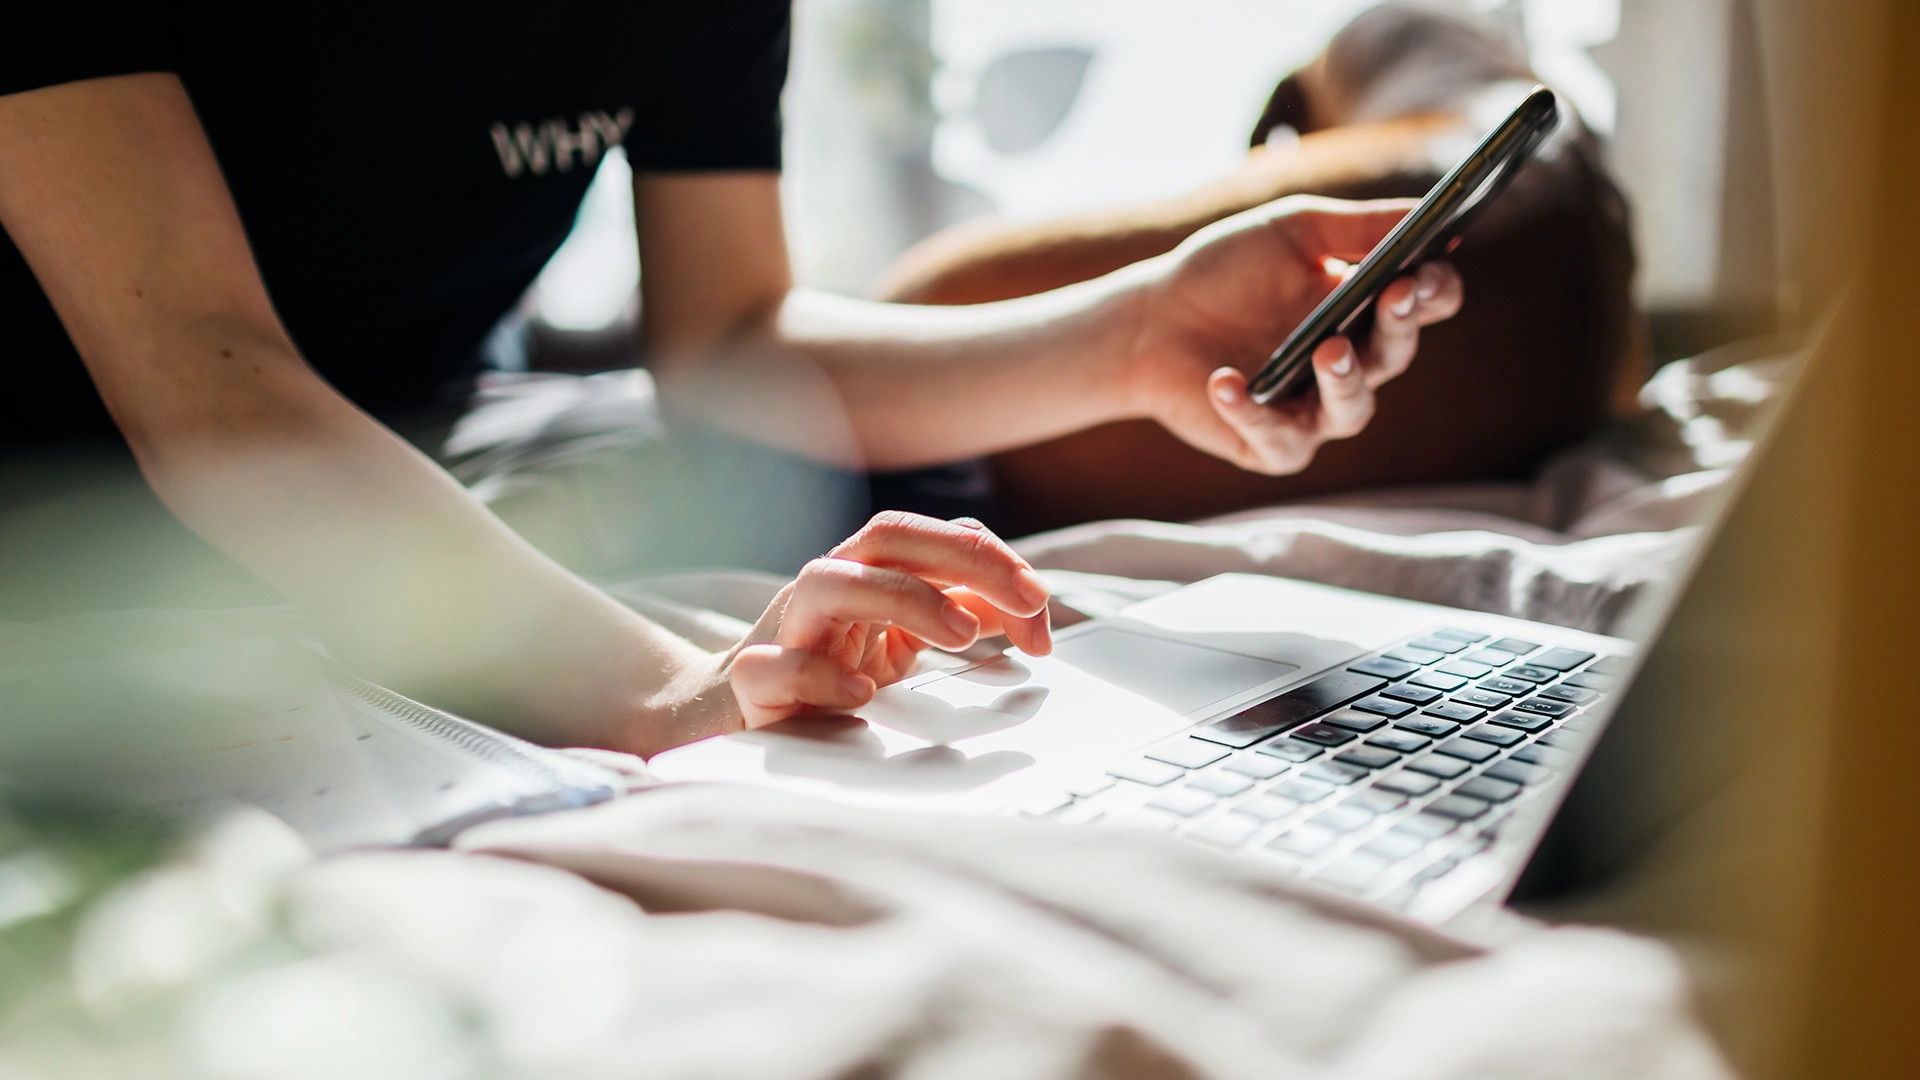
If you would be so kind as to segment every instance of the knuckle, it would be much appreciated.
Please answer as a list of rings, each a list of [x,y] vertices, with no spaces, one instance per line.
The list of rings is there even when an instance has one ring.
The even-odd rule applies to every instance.
[[[958,546],[967,557],[976,561],[987,561],[1000,554],[1003,544],[1001,540],[985,528],[978,530],[959,530],[959,534],[956,538]]]
[[[734,657],[729,669],[730,682],[758,682],[763,680],[779,662],[783,652],[778,647],[768,644],[757,644],[743,649]]]
[[[922,584],[915,578],[906,574],[889,574],[882,577],[880,584],[890,600],[896,603],[911,600],[919,594],[916,586]]]
[[[804,590],[810,593],[830,584],[837,574],[836,565],[843,560],[825,556],[811,560],[803,565],[793,585],[796,591]]]
[[[845,597],[855,580],[863,564],[840,558],[824,557],[812,560],[803,567],[798,583],[811,601],[816,604],[837,602]]]
[[[874,514],[863,531],[884,535],[910,530],[924,520],[921,515],[899,510],[887,510]]]

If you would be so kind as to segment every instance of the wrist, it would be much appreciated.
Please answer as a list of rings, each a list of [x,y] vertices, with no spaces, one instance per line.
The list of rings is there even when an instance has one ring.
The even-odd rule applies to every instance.
[[[1113,273],[1113,293],[1108,300],[1107,347],[1101,351],[1111,365],[1101,382],[1112,388],[1113,420],[1155,418],[1165,395],[1157,380],[1163,347],[1157,339],[1160,321],[1154,314],[1162,305],[1161,296],[1166,276],[1171,273],[1175,252],[1138,262]]]
[[[730,664],[737,649],[722,653],[700,653],[699,657],[687,659],[664,686],[650,694],[622,727],[618,748],[646,757],[708,736],[742,730],[744,723],[729,681]]]

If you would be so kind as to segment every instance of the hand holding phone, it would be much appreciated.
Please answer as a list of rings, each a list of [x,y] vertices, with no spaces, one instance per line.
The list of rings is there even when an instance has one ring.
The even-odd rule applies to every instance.
[[[1384,287],[1423,262],[1449,250],[1476,214],[1500,192],[1558,121],[1558,108],[1553,92],[1537,85],[1492,132],[1432,188],[1428,194],[1366,257],[1345,280],[1303,320],[1248,383],[1251,400],[1264,404],[1303,391],[1312,385],[1311,356],[1319,344],[1334,335],[1357,333],[1371,316],[1372,304]]]

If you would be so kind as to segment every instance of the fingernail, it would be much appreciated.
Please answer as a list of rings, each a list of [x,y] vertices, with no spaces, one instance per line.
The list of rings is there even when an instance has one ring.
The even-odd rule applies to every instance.
[[[973,530],[984,530],[984,523],[975,518],[968,516],[964,516],[951,519],[951,523]]]
[[[842,676],[843,689],[848,697],[855,700],[865,700],[869,695],[869,687],[868,680],[858,673],[848,672]]]
[[[1239,388],[1233,383],[1227,382],[1216,385],[1214,392],[1216,398],[1223,403],[1230,404],[1236,403],[1239,398]]]
[[[1415,293],[1420,300],[1432,299],[1439,291],[1441,275],[1439,269],[1431,264],[1423,264],[1416,273],[1416,286]]]
[[[1415,288],[1409,291],[1403,299],[1392,307],[1392,313],[1398,317],[1405,317],[1411,314],[1421,291],[1421,286],[1416,282]]]
[[[1030,569],[1023,569],[1015,574],[1016,591],[1020,597],[1028,606],[1038,608],[1044,607],[1050,595],[1050,591],[1044,582],[1036,572]]]
[[[978,620],[958,604],[948,603],[943,610],[943,619],[958,636],[970,638],[979,630]]]
[[[1044,609],[1031,620],[1035,638],[1034,647],[1032,651],[1032,655],[1046,655],[1051,652],[1052,640],[1049,615]]]
[[[1350,373],[1354,367],[1353,353],[1349,351],[1344,353],[1330,368],[1330,373],[1336,376],[1344,376]]]

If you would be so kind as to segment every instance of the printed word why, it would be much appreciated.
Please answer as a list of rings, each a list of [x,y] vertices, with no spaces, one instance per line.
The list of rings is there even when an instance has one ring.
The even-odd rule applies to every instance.
[[[602,111],[583,112],[576,126],[556,117],[536,123],[522,122],[511,127],[501,122],[490,127],[490,134],[506,177],[516,178],[525,173],[540,177],[550,170],[566,173],[577,164],[593,166],[605,150],[619,144],[634,120],[632,108],[622,108],[614,116]]]

